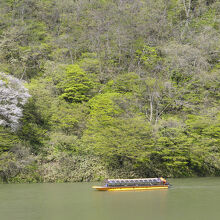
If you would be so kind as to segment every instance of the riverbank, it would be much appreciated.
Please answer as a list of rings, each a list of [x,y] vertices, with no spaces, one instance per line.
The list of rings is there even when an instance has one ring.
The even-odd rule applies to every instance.
[[[120,166],[110,167],[102,161],[99,157],[84,155],[75,155],[63,152],[52,152],[46,155],[32,155],[28,149],[19,146],[12,151],[1,154],[0,159],[0,182],[5,183],[43,183],[74,182],[82,182],[101,181],[107,178],[133,178],[154,177],[158,176],[171,177],[189,177],[202,176],[190,170],[190,171],[187,175],[181,174],[180,176],[180,172],[173,173],[169,173],[163,169],[159,170],[157,166],[149,168],[147,167],[136,167],[131,163],[127,163]],[[208,172],[206,176],[211,176]],[[213,173],[212,176],[215,176]],[[216,176],[218,176],[217,172]]]

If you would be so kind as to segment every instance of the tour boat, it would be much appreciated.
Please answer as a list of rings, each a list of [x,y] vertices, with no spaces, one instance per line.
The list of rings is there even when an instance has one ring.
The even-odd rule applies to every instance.
[[[109,179],[105,180],[105,182],[104,186],[95,186],[91,187],[93,188],[100,191],[122,191],[137,190],[135,191],[142,190],[148,190],[169,189],[167,188],[171,185],[163,178],[162,177],[158,178],[154,178],[134,179]]]

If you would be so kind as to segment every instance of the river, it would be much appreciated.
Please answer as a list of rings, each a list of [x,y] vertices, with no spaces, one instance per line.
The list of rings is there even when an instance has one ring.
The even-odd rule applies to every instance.
[[[216,220],[220,219],[220,178],[186,178],[184,179],[170,179],[169,182],[174,186],[167,190],[141,191],[137,192],[133,191],[125,192],[101,192],[91,189],[92,183],[68,183],[46,184],[0,184],[0,219],[3,220],[140,220],[203,220]]]

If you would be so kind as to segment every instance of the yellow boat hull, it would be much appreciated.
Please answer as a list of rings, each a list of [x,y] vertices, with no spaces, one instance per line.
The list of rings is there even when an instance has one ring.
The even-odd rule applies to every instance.
[[[161,186],[132,186],[116,187],[112,187],[96,186],[91,187],[93,188],[100,191],[131,191],[148,190],[155,190],[164,189],[168,189],[168,185],[165,185]]]

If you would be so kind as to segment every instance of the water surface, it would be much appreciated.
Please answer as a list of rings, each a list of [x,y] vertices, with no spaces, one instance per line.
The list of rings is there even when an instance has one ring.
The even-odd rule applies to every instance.
[[[101,192],[91,189],[92,183],[77,183],[55,184],[0,184],[0,219],[5,220],[140,220],[157,220],[161,219],[166,220],[216,220],[220,219],[220,178],[187,178],[185,179],[172,179],[168,180],[174,185],[171,189],[165,190],[145,191]]]

